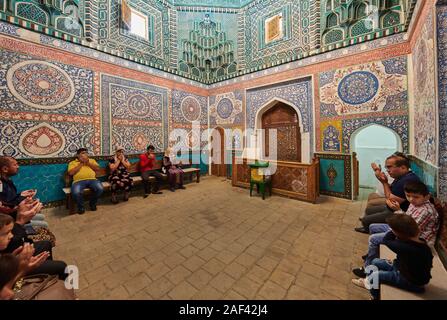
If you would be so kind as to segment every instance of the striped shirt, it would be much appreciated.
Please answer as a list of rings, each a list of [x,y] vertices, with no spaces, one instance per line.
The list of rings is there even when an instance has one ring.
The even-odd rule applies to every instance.
[[[437,210],[431,202],[428,201],[421,205],[416,207],[412,204],[409,205],[408,209],[405,213],[413,218],[417,223],[421,232],[420,237],[426,241],[428,245],[433,246],[435,242],[439,226],[439,219]]]

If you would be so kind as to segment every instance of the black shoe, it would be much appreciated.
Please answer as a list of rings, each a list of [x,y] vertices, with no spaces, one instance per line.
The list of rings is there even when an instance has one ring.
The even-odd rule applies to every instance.
[[[81,215],[85,213],[85,209],[78,209],[77,213]]]
[[[147,198],[149,195],[149,193],[145,193],[147,194],[144,194],[143,198]]]
[[[368,254],[366,254],[361,257],[363,260],[366,260],[368,256]]]
[[[366,278],[367,274],[366,276],[365,269],[362,267],[358,268],[356,268],[352,270],[353,274],[360,278]]]
[[[171,192],[175,192],[175,188],[173,187],[171,187],[170,190]]]
[[[362,233],[369,234],[369,232],[366,228],[362,227],[359,227],[354,229],[356,232]]]
[[[97,211],[97,209],[96,205],[91,205],[90,208],[91,211]]]
[[[158,191],[155,191],[151,193],[155,194],[161,194],[164,192]]]
[[[185,189],[187,188],[182,185],[177,188],[179,189]]]

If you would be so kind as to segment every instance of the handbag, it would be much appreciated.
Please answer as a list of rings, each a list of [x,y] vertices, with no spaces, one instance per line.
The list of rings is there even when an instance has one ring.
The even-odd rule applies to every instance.
[[[77,300],[73,289],[66,289],[64,281],[58,279],[58,276],[46,274],[37,274],[35,275],[27,276],[17,282],[14,289],[15,293],[15,300]]]

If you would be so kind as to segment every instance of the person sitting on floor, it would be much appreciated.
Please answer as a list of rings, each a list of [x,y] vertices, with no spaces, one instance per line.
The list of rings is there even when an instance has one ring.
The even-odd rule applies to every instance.
[[[149,180],[149,176],[154,176],[156,180],[152,192],[153,194],[160,194],[163,192],[159,191],[159,185],[163,178],[160,172],[155,169],[155,163],[156,159],[155,150],[154,146],[150,145],[147,148],[147,152],[139,156],[140,161],[139,166],[143,182],[144,190],[144,199],[151,193],[151,184]]]
[[[179,182],[178,184],[178,188],[181,189],[186,189],[183,185],[183,177],[184,173],[182,169],[181,168],[180,164],[174,164],[174,156],[172,153],[170,148],[167,148],[164,155],[163,160],[163,168],[164,172],[168,175],[168,179],[170,187],[170,191],[174,192],[176,187],[177,181]]]
[[[96,205],[99,198],[103,192],[103,187],[101,182],[96,179],[96,173],[99,173],[100,168],[97,162],[93,159],[89,159],[87,148],[81,148],[77,150],[77,158],[69,163],[68,168],[68,174],[74,177],[71,189],[72,195],[77,205],[78,210],[78,214],[85,214],[83,195],[84,189],[89,188],[93,191],[90,197],[90,209],[95,212],[97,209]]]
[[[19,277],[20,269],[19,271],[20,261],[18,258],[11,254],[0,255],[0,300],[13,300],[15,295],[13,288],[15,283]]]
[[[387,178],[377,165],[373,167],[375,172],[376,178],[382,183],[386,199],[386,205],[379,205],[370,207],[365,210],[365,216],[360,219],[363,226],[359,228],[355,228],[355,231],[363,233],[369,233],[369,226],[373,223],[385,223],[386,218],[392,214],[393,210],[391,207],[395,201],[399,203],[401,208],[405,211],[408,209],[409,203],[405,198],[404,185],[410,181],[421,181],[414,172],[410,171],[410,161],[405,155],[399,152],[397,152],[386,159],[386,170],[391,177],[395,179],[390,186]]]
[[[15,220],[16,217],[18,206],[26,200],[29,205],[32,201],[35,205],[39,200],[32,198],[36,196],[37,190],[27,190],[23,191],[19,194],[15,185],[11,178],[17,174],[19,170],[19,166],[17,160],[11,157],[5,156],[0,156],[0,201],[3,207],[2,212],[12,215]],[[28,226],[41,227],[48,228],[48,224],[45,220],[45,216],[38,210],[28,224]],[[7,210],[8,207],[11,210]]]
[[[29,212],[19,212],[16,224],[10,215],[0,214],[0,255],[11,253],[15,255],[19,255],[23,252],[27,253],[28,251],[32,249],[33,260],[40,261],[42,258],[42,263],[38,265],[26,274],[37,274],[41,273],[54,275],[58,275],[59,278],[63,280],[68,276],[65,272],[67,266],[65,262],[53,260],[52,255],[52,247],[50,241],[38,241],[34,242],[28,238],[22,224],[20,223],[26,223],[30,218]]]
[[[395,211],[394,214],[406,214],[412,217],[416,222],[421,232],[420,237],[426,241],[429,246],[433,247],[435,243],[437,233],[440,226],[440,221],[438,213],[435,207],[430,201],[430,194],[426,185],[419,181],[411,181],[406,183],[404,188],[406,197],[410,204],[407,211],[403,212],[400,208],[399,204],[396,201],[392,207]],[[368,267],[374,259],[379,257],[379,247],[387,233],[391,231],[389,224],[370,224],[370,234],[368,248],[368,252],[365,258],[364,267]],[[366,277],[365,268],[357,268],[352,271],[357,276],[362,277]]]
[[[421,293],[425,291],[424,286],[429,283],[431,276],[431,271],[433,260],[433,255],[431,249],[424,239],[420,238],[420,231],[416,222],[411,216],[403,214],[395,214],[387,218],[387,222],[392,231],[387,233],[383,240],[383,244],[396,253],[396,259],[392,262],[382,259],[377,258],[372,261],[372,265],[378,269],[370,273],[367,278],[351,279],[355,285],[365,288],[370,288],[370,292],[373,299],[379,299],[380,289],[380,284],[386,284],[400,288],[412,292]]]
[[[19,254],[6,254],[0,255],[0,300],[11,300],[15,298],[15,293],[13,290],[15,283],[22,277],[27,275],[34,269],[41,265],[45,260],[46,258],[43,254],[38,257],[33,256],[34,250],[29,244]]]
[[[133,181],[128,170],[130,169],[131,165],[124,153],[124,148],[118,145],[115,149],[115,156],[111,157],[109,161],[110,174],[108,179],[111,185],[112,196],[111,200],[114,204],[118,203],[117,194],[118,190],[124,190],[124,201],[128,201],[130,193],[133,183]]]

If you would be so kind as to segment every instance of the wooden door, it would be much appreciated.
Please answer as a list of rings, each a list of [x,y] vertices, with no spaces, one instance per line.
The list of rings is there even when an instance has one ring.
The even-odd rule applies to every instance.
[[[262,127],[265,131],[264,137],[265,145],[265,155],[269,157],[269,129],[277,129],[277,160],[284,161],[292,161],[301,162],[301,136],[298,116],[295,110],[290,106],[281,102],[278,103],[262,115]]]
[[[211,150],[211,174],[217,176],[226,176],[226,166],[224,162],[225,150],[225,143],[224,139],[225,137],[223,129],[219,127],[214,129],[212,133],[211,140],[212,149]]]

